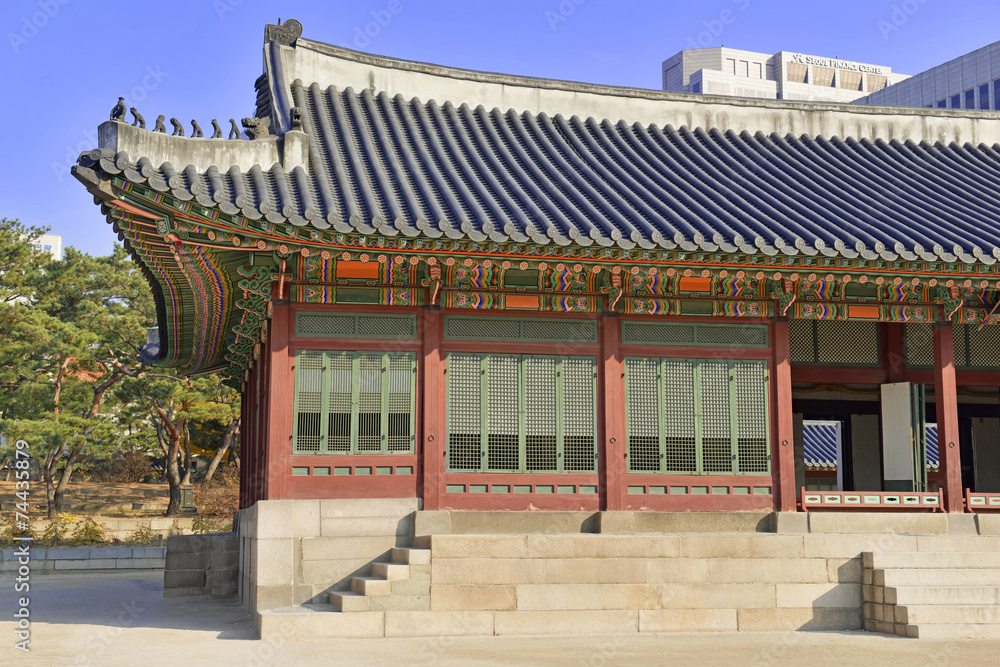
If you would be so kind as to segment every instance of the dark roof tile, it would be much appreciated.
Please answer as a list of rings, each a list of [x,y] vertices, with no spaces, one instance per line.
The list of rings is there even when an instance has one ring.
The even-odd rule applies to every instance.
[[[553,116],[396,97],[293,82],[292,91],[309,138],[308,169],[298,166],[289,174],[278,164],[248,169],[212,167],[202,174],[192,166],[154,165],[146,158],[100,149],[81,155],[81,165],[149,184],[153,189],[251,218],[351,233],[466,238],[477,241],[507,241],[754,253],[995,263],[1000,254],[1000,151],[994,146],[875,141],[639,125],[605,119]]]

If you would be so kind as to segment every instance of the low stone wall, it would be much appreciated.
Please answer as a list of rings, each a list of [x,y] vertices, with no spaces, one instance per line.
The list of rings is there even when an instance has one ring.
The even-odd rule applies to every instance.
[[[812,511],[808,512],[786,512],[774,514],[775,532],[787,534],[923,535],[928,536],[940,535],[963,536],[1000,536],[1000,513],[963,513],[917,512]]]
[[[234,532],[202,535],[172,536],[167,541],[164,580],[164,597],[176,597],[190,595],[211,595],[217,597],[232,597],[238,594],[240,543],[239,538]]]
[[[289,607],[305,603],[326,603],[330,592],[350,590],[352,577],[370,575],[372,561],[387,558],[392,548],[408,546],[412,543],[414,512],[419,509],[419,500],[414,498],[392,499],[280,500],[261,501],[239,513],[241,600],[251,615],[270,609]]]
[[[53,574],[120,572],[131,570],[161,569],[165,566],[165,547],[145,546],[143,547],[63,547],[55,548],[33,547],[29,553],[30,559],[29,564],[31,575]],[[22,557],[12,548],[0,550],[0,578],[10,577],[18,573]]]
[[[125,542],[137,531],[145,527],[149,528],[153,536],[165,538],[174,535],[191,535],[193,530],[193,517],[158,517],[112,518],[94,517],[96,521],[105,527],[105,536],[107,540],[117,539]],[[40,519],[32,518],[31,527],[36,535],[41,535],[51,522],[47,519]]]

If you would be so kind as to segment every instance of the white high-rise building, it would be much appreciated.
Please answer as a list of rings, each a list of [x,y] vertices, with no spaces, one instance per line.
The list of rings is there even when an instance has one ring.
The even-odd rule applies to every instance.
[[[851,102],[867,94],[885,89],[907,79],[908,75],[893,73],[890,67],[784,51],[772,55],[722,47],[682,50],[662,63],[662,90],[726,96],[808,101]]]
[[[35,248],[41,252],[49,253],[56,261],[63,261],[63,236],[59,234],[44,234],[35,239]]]

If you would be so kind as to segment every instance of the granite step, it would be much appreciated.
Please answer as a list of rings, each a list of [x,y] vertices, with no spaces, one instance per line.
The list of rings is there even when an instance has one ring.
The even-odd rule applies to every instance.
[[[943,604],[986,605],[993,605],[1000,604],[1000,586],[991,585],[975,586],[964,586],[932,585],[915,586],[904,586],[886,587],[884,591],[884,603],[902,605],[939,605]]]
[[[874,585],[895,586],[930,585],[972,586],[1000,584],[1000,569],[984,568],[963,569],[959,568],[915,569],[896,569],[874,570]]]
[[[335,611],[342,612],[357,612],[370,611],[370,596],[350,591],[343,592],[335,592],[329,594],[329,603]]]
[[[383,578],[373,577],[353,577],[351,583],[353,592],[367,596],[381,596],[390,595],[391,591],[391,582]]]
[[[929,605],[907,605],[896,609],[905,609],[903,618],[896,617],[897,622],[918,625],[922,627],[926,625],[956,624],[975,625],[996,625],[1000,630],[1000,605],[964,605],[933,604]]]
[[[372,577],[377,578],[384,579],[388,581],[395,581],[408,579],[410,575],[409,570],[409,565],[405,564],[377,562],[372,564]]]
[[[919,625],[911,624],[905,627],[907,637],[926,639],[1000,639],[1000,626],[996,625],[956,623],[952,624],[944,623],[935,624],[923,623]]]
[[[426,565],[430,563],[431,557],[431,551],[427,549],[400,547],[396,547],[391,550],[392,563],[412,565]]]
[[[1000,569],[1000,552],[878,552],[864,555],[864,566],[877,569]]]

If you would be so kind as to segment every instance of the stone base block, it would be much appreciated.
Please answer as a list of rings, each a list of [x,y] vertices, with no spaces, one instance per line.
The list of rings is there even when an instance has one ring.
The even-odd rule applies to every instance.
[[[598,514],[593,512],[552,511],[515,512],[465,511],[451,511],[450,521],[452,534],[563,534],[598,533]]]
[[[639,631],[644,632],[662,633],[669,632],[733,631],[737,631],[737,611],[733,609],[662,609],[660,610],[644,610],[639,612]]]
[[[948,515],[943,513],[893,512],[811,512],[809,516],[809,528],[811,533],[848,534],[886,534],[909,535],[943,535],[948,533],[949,525]]]
[[[793,608],[775,609],[741,609],[737,611],[738,628],[740,632],[749,631],[757,632],[764,631],[819,630],[846,630],[861,629],[862,621],[860,608],[837,609],[833,608]]]
[[[776,599],[775,585],[755,583],[727,584],[672,584],[662,586],[662,609],[723,609],[746,608],[774,608]]]
[[[90,559],[88,560],[59,560],[55,562],[55,570],[112,570],[116,569],[116,561],[113,559]]]
[[[166,570],[164,573],[164,589],[177,588],[200,588],[205,586],[205,570]]]
[[[394,595],[370,598],[370,611],[428,611],[431,607],[430,595]]]
[[[626,610],[655,609],[661,606],[661,587],[657,585],[637,584],[546,584],[538,585],[529,584],[516,586],[517,610]]]
[[[442,558],[434,551],[431,568],[435,585],[493,585],[539,583],[545,583],[546,562],[538,559],[516,558]]]
[[[197,596],[205,595],[207,593],[207,589],[200,587],[180,587],[176,588],[165,588],[163,592],[163,597],[166,598]]]
[[[803,536],[757,534],[755,535],[728,535],[723,539],[713,535],[685,535],[681,537],[681,548],[685,557],[692,558],[773,558],[777,557],[792,558],[803,557]]]
[[[385,637],[452,636],[489,636],[494,634],[494,612],[482,611],[387,611],[385,615]]]
[[[414,513],[414,534],[418,536],[447,535],[452,533],[451,512],[447,511],[438,510],[436,511],[422,511]]]
[[[639,612],[632,610],[578,610],[574,611],[529,611],[495,612],[495,635],[625,635],[637,632]]]
[[[430,609],[436,611],[455,611],[460,610],[481,611],[512,610],[516,609],[517,599],[515,586],[434,586],[431,590],[431,604]]]
[[[257,614],[257,628],[260,639],[275,643],[292,639],[308,640],[318,638],[376,638],[385,636],[385,612],[359,612],[355,613],[317,612],[298,609],[294,612],[268,611]]]
[[[779,534],[804,534],[809,532],[809,514],[802,512],[776,512],[774,515],[774,524],[775,532]]]
[[[598,514],[599,532],[604,533],[629,534],[642,534],[713,533],[772,532],[774,528],[771,512],[649,512],[607,511]]]

